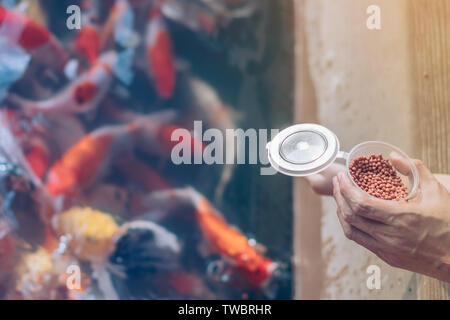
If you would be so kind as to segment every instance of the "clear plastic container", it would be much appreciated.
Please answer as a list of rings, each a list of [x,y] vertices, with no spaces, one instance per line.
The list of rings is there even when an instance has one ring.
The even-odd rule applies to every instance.
[[[402,158],[404,166],[400,167],[396,167],[394,161],[393,167],[405,186],[407,186],[408,194],[405,199],[413,198],[416,194],[419,182],[419,177],[417,169],[413,161],[400,149],[390,144],[379,141],[367,141],[354,146],[349,153],[342,153],[338,155],[346,160],[347,172],[355,186],[362,190],[353,179],[350,174],[350,170],[349,169],[354,159],[363,156],[369,156],[375,154],[381,154],[384,159],[391,159],[395,155],[392,153],[396,153],[395,158]]]
[[[320,125],[307,123],[292,126],[283,130],[267,144],[268,156],[270,162],[274,169],[286,175],[299,177],[300,176],[307,176],[318,173],[324,170],[334,163],[338,159],[344,159],[346,163],[347,172],[355,186],[364,192],[353,179],[349,169],[354,159],[363,156],[377,155],[381,154],[383,158],[389,160],[395,158],[394,161],[391,160],[393,167],[407,189],[409,194],[403,199],[409,199],[414,197],[417,191],[419,180],[418,172],[414,163],[403,151],[396,147],[387,143],[379,141],[369,141],[361,143],[352,148],[349,153],[340,151],[340,144],[336,135],[328,129]]]

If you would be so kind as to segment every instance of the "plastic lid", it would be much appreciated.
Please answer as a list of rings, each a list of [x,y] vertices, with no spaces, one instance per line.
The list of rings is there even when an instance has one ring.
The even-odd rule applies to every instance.
[[[268,153],[268,157],[271,164],[277,171],[290,176],[305,176],[317,173],[325,169],[334,162],[339,152],[339,142],[335,134],[325,127],[315,124],[299,124],[287,128],[276,135],[272,141],[267,144]]]

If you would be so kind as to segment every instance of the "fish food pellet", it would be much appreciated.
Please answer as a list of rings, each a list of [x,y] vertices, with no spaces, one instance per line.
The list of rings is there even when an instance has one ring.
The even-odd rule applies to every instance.
[[[408,190],[395,170],[389,160],[383,158],[381,154],[378,155],[362,156],[353,160],[349,168],[352,178],[359,187],[371,195],[378,198],[386,200],[399,200],[404,198],[408,195]]]

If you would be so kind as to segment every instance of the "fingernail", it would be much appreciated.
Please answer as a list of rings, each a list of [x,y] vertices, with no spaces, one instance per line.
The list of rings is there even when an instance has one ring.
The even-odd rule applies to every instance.
[[[339,182],[340,180],[341,182],[344,177],[344,173],[343,172],[339,172],[338,175]]]

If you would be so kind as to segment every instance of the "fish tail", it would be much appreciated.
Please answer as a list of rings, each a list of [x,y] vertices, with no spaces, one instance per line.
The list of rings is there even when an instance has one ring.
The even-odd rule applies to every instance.
[[[5,103],[11,104],[11,105],[19,108],[28,115],[33,115],[37,113],[38,109],[37,105],[33,102],[17,95],[12,93],[10,93],[6,96],[5,101]]]

